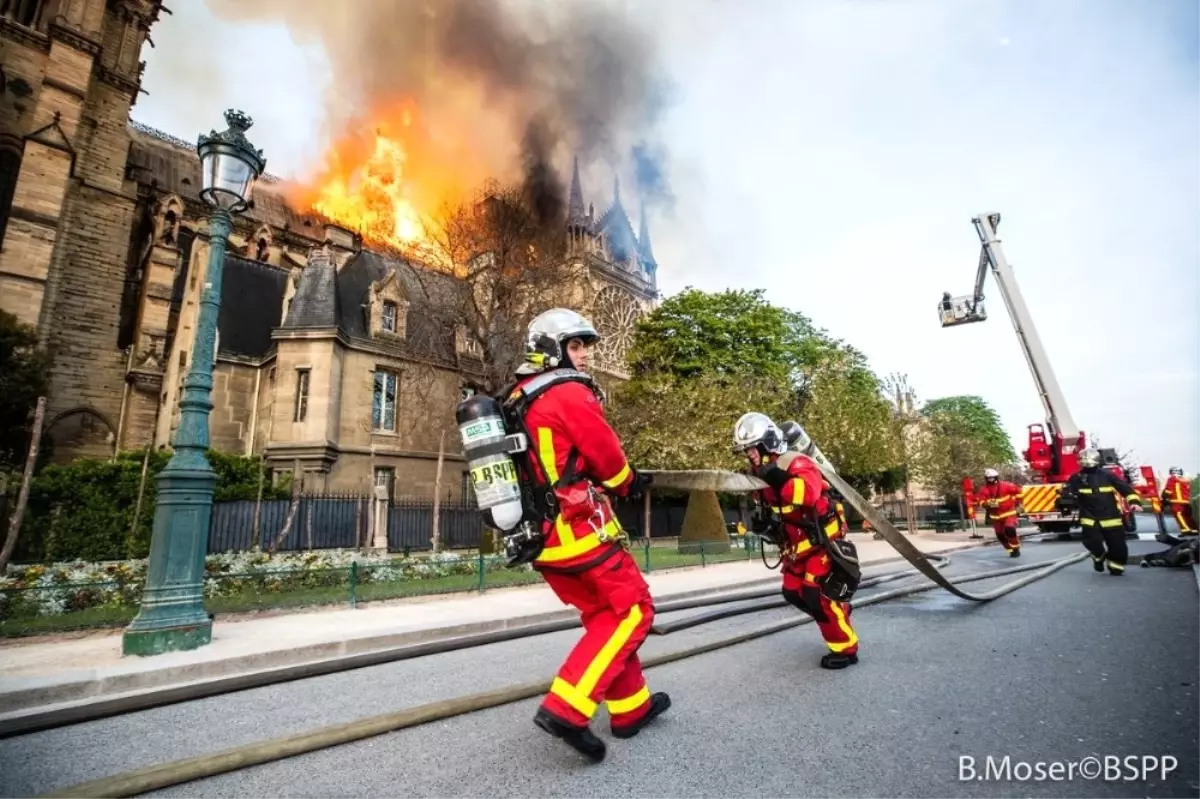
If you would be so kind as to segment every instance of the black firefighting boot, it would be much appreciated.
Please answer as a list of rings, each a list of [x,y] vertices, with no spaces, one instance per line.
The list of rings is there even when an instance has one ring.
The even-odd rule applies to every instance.
[[[636,722],[626,727],[612,727],[611,732],[615,738],[627,739],[636,735],[657,717],[670,708],[671,702],[669,695],[665,691],[652,694],[650,701],[650,707],[646,714]]]
[[[1098,558],[1093,555],[1093,566],[1094,570],[1098,573],[1103,573],[1105,569],[1104,561],[1104,557]]]
[[[831,652],[823,656],[820,662],[821,668],[832,669],[841,669],[858,663],[858,658],[857,654],[852,654],[848,655],[844,654]]]
[[[1110,575],[1115,576],[1120,576],[1124,574],[1125,570],[1124,566],[1110,561],[1107,564]]]
[[[587,726],[581,728],[571,726],[554,716],[543,708],[539,708],[535,715],[534,722],[540,729],[562,740],[594,763],[598,763],[604,760],[606,755],[606,746],[604,742],[591,732]]]
[[[1009,558],[1019,558],[1021,553],[1019,545],[1009,551]]]

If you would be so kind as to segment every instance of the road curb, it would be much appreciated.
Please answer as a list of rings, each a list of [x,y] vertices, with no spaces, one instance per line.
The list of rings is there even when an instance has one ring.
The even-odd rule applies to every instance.
[[[149,669],[116,666],[108,667],[109,673],[82,670],[46,677],[15,678],[8,681],[11,687],[0,691],[0,721],[41,709],[66,706],[124,695],[283,668],[365,655],[372,652],[436,643],[461,638],[578,620],[578,612],[570,607],[560,610],[522,616],[341,640],[304,644],[295,648],[275,650],[225,658],[170,665]],[[655,597],[656,604],[733,594],[753,588],[779,584],[778,572],[773,571],[770,576],[712,587],[673,592]],[[997,544],[995,540],[970,540],[924,553],[928,557]],[[871,568],[902,562],[905,558],[898,556],[863,563],[864,567]]]

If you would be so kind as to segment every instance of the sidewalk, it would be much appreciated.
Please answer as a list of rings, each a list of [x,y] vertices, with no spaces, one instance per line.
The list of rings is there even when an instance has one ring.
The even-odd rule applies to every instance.
[[[201,649],[142,658],[121,655],[121,629],[104,635],[22,642],[18,639],[0,645],[0,714],[51,702],[63,702],[328,658],[380,649],[576,617],[576,610],[563,605],[544,584],[491,589],[484,593],[436,599],[425,597],[368,605],[353,609],[319,609],[293,614],[214,622],[211,644]],[[652,573],[646,577],[658,602],[773,585],[779,581],[778,571],[770,571],[757,559]],[[924,553],[944,552],[996,541],[993,536],[972,540],[967,532],[940,534],[921,532],[909,539]],[[907,566],[890,544],[859,533],[852,534],[863,566]],[[875,573],[893,568],[875,568]]]

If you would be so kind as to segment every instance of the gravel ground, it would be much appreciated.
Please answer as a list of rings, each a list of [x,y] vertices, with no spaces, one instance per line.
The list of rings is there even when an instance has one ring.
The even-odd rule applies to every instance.
[[[824,649],[813,625],[652,670],[652,687],[670,690],[676,705],[661,723],[632,742],[615,742],[600,772],[529,724],[537,700],[466,716],[164,791],[178,796],[554,795],[1007,795],[1013,792],[1047,795],[1196,795],[1197,663],[1195,579],[1187,572],[1135,569],[1119,582],[1079,564],[988,606],[971,606],[940,591],[862,610],[854,616],[864,641],[861,665],[837,674],[814,668]],[[0,742],[0,793],[30,795],[121,771],[550,675],[576,636],[574,631],[242,692]],[[1180,761],[1170,787],[1142,783],[1025,785],[957,782],[958,755],[992,756],[1049,760],[1089,754],[1172,754]],[[671,651],[796,616],[787,609],[739,617],[648,641],[644,653]],[[991,547],[955,554],[952,573],[1013,565],[1000,549]],[[1079,544],[1028,543],[1021,564],[1078,552]],[[1108,680],[1137,692],[1108,697]],[[971,585],[981,591],[1019,577],[1011,576]],[[1147,672],[1146,663],[1175,664],[1170,673]],[[1114,616],[1108,629],[1096,607],[1101,600]],[[1131,542],[1135,553],[1158,549],[1154,542]],[[1108,606],[1112,590],[1120,590],[1127,601]],[[848,755],[851,765],[840,777],[835,764]],[[788,779],[800,771],[810,776],[803,786]]]

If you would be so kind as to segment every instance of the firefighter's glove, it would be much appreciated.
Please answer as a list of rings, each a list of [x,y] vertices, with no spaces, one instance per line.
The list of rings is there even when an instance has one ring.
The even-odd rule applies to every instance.
[[[653,476],[635,469],[627,493],[627,497],[631,499],[640,499],[644,494],[646,489],[651,486],[653,480]]]
[[[756,476],[769,486],[777,491],[781,490],[787,483],[790,478],[787,472],[782,469],[775,463],[768,463],[760,466],[756,469]]]

